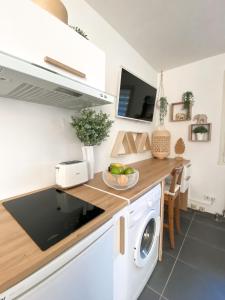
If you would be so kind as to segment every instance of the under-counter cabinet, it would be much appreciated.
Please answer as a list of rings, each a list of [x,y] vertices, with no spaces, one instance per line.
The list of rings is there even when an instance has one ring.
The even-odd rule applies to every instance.
[[[89,41],[84,38],[58,19],[29,0],[18,1],[12,0],[7,0],[1,5],[0,14],[0,34],[1,38],[0,51],[7,53],[41,66],[48,69],[79,81],[97,89],[105,91],[105,53],[99,49]],[[80,72],[85,74],[85,78],[74,75],[60,68],[45,62],[46,56],[51,58]]]
[[[113,300],[113,231],[112,220],[106,223],[98,229],[44,267],[4,293],[0,295],[0,299],[9,300],[38,300],[42,299],[51,300],[60,300],[64,299],[69,300],[82,300],[86,299],[97,300]]]
[[[127,298],[126,280],[127,270],[127,259],[128,247],[127,243],[128,239],[127,231],[128,221],[128,215],[129,211],[127,206],[113,216],[114,234],[114,243],[113,247],[114,251],[114,269],[113,273],[114,285],[114,300],[126,300]]]

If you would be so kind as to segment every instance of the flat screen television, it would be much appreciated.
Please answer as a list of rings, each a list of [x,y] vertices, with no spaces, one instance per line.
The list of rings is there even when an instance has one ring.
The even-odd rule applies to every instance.
[[[122,68],[121,73],[121,78],[119,92],[117,112],[117,117],[132,119],[143,121],[152,122],[153,118],[157,89],[132,74],[126,70]]]

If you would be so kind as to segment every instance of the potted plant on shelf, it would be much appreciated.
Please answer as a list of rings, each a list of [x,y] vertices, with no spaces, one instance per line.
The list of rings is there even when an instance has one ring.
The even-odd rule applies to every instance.
[[[187,120],[191,120],[191,108],[194,102],[194,96],[192,92],[190,91],[186,91],[182,96],[183,106],[185,110],[186,108],[187,112]]]
[[[208,133],[208,129],[204,126],[198,126],[193,129],[193,133],[197,134],[196,135],[196,140],[199,141],[203,141],[205,138],[205,134]]]
[[[109,115],[101,111],[97,112],[92,109],[83,109],[78,117],[72,117],[72,122],[71,124],[75,130],[77,137],[79,138],[83,145],[82,147],[83,159],[87,161],[88,167],[89,179],[92,179],[94,176],[94,149],[93,151],[95,145],[100,145],[109,135],[110,129],[112,125],[113,121],[109,119]]]

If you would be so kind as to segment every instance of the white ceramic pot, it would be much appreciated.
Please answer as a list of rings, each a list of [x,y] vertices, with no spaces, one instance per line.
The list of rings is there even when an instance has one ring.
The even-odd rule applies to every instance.
[[[83,160],[87,161],[88,167],[88,175],[89,179],[93,179],[94,175],[94,147],[92,146],[83,146],[82,149],[83,156]]]
[[[203,141],[205,138],[205,133],[198,133],[197,132],[196,137],[198,141]]]

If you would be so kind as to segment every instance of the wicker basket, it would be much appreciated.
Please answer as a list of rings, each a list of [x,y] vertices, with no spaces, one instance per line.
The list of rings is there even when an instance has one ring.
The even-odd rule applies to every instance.
[[[157,130],[153,131],[152,136],[152,147],[151,145],[152,153],[153,157],[160,158],[158,159],[163,159],[169,156],[170,152],[170,148],[171,136],[169,131],[164,128],[158,128]]]

